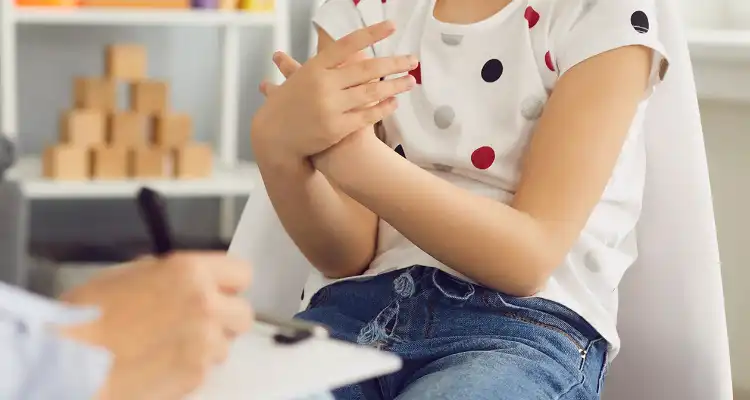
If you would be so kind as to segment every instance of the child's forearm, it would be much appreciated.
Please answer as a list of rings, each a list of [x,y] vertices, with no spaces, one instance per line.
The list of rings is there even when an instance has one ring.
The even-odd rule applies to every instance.
[[[375,212],[416,245],[440,261],[468,277],[484,285],[510,294],[522,296],[534,294],[544,281],[548,264],[555,263],[558,252],[554,245],[531,217],[495,200],[478,196],[458,188],[410,163],[376,140],[366,142],[339,145],[331,155],[317,164],[318,168],[349,195]]]
[[[377,217],[367,209],[337,189],[306,160],[285,160],[277,154],[256,147],[256,158],[271,201],[286,231],[307,259],[322,273],[330,278],[339,278],[359,275],[366,269],[374,255],[377,236]]]

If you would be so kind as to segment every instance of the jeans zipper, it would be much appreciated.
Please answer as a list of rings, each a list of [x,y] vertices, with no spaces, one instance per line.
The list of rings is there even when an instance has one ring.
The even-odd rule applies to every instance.
[[[533,324],[544,328],[553,330],[561,334],[567,338],[578,350],[580,357],[585,360],[587,355],[587,350],[569,333],[560,328],[553,325],[540,322],[526,318],[514,313],[506,312],[505,314],[511,317],[527,323]]]

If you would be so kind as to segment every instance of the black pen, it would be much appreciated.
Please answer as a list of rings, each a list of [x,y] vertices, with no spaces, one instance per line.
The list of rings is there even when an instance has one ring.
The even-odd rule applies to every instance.
[[[153,252],[156,257],[164,257],[168,255],[174,250],[173,237],[168,219],[164,199],[155,191],[148,188],[142,188],[138,194],[137,199],[138,208],[152,242]],[[256,321],[265,324],[270,325],[280,330],[274,337],[275,342],[283,344],[294,344],[312,337],[328,337],[328,332],[323,327],[302,321],[292,320],[283,320],[259,313],[254,316]]]

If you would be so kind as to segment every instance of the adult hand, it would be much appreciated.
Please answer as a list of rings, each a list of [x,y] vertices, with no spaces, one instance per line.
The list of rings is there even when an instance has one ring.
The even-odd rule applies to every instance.
[[[248,303],[238,295],[249,286],[250,270],[248,265],[219,253],[178,253],[163,259],[147,258],[106,271],[87,283],[63,295],[60,299],[71,304],[96,306],[103,312],[99,319],[86,325],[63,328],[63,334],[71,338],[108,349],[114,356],[114,364],[109,379],[101,393],[101,398],[108,400],[131,399],[179,399],[198,388],[213,366],[226,358],[233,338],[247,330],[252,322],[252,314]]]
[[[383,22],[354,32],[325,48],[301,67],[292,59],[283,53],[275,53],[274,60],[284,75],[289,77],[283,84],[266,91],[269,98],[253,119],[252,136],[254,141],[273,141],[275,150],[281,149],[296,158],[303,159],[328,149],[350,134],[372,125],[391,114],[396,108],[395,95],[410,90],[416,83],[410,75],[388,80],[379,80],[383,77],[407,72],[417,67],[418,61],[412,56],[401,56],[367,59],[351,63],[345,63],[356,54],[391,35],[394,31],[393,23]]]

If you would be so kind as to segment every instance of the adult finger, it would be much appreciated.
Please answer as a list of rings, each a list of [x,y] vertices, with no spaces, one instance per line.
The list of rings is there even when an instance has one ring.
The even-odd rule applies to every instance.
[[[302,66],[295,60],[284,52],[279,51],[273,54],[273,61],[283,75],[288,78]]]
[[[412,89],[416,83],[415,79],[411,75],[407,75],[402,77],[380,81],[376,81],[362,85],[356,86],[346,90],[342,97],[342,108],[346,111],[362,111],[357,109],[361,107],[368,106],[379,103],[382,101],[408,91]]]
[[[398,103],[395,97],[391,97],[380,102],[372,106],[351,111],[345,114],[342,125],[342,129],[346,132],[353,132],[381,121],[392,114],[398,108]]]
[[[393,34],[395,30],[395,25],[389,21],[385,21],[357,30],[340,39],[331,45],[322,50],[313,60],[321,63],[323,68],[335,68],[344,63],[357,53],[387,38]]]
[[[414,69],[418,66],[418,59],[410,54],[401,56],[374,58],[365,60],[342,67],[336,73],[337,84],[341,87],[346,88],[362,84],[391,75],[406,73]]]
[[[224,291],[231,293],[237,293],[243,291],[249,287],[251,276],[251,267],[245,262],[236,258],[229,256],[224,252],[194,252],[185,255],[189,260],[190,264],[207,272],[212,277],[214,282]]]
[[[244,333],[249,329],[252,324],[253,318],[253,312],[247,300],[243,298],[235,296],[228,296],[224,295],[217,300],[216,311],[217,318],[222,327],[224,332],[228,333],[231,338]]]

